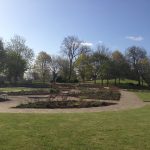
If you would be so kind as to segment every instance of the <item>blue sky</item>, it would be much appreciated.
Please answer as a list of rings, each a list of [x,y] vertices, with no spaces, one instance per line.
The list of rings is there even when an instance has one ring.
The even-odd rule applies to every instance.
[[[8,40],[15,34],[21,35],[26,38],[29,47],[33,48],[36,53],[42,50],[46,51],[50,54],[59,54],[60,48],[61,43],[64,37],[68,35],[75,35],[86,42],[95,46],[98,42],[103,43],[107,46],[112,50],[118,49],[124,52],[127,47],[134,45],[138,45],[144,47],[149,53],[150,51],[150,0],[0,0],[0,35],[4,40]]]

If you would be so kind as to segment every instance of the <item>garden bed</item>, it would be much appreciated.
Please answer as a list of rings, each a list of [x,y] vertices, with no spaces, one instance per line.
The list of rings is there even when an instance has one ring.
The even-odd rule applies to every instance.
[[[92,100],[91,101],[87,100],[89,101],[85,100],[66,100],[64,101],[44,101],[30,102],[26,104],[21,104],[16,107],[17,108],[48,108],[52,109],[59,108],[82,108],[97,107],[107,106],[117,104],[112,102],[111,103],[109,102],[98,101],[94,100],[96,101]]]

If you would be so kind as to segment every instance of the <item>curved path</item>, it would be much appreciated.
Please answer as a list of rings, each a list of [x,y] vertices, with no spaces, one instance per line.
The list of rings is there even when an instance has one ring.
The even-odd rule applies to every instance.
[[[106,106],[102,107],[82,108],[64,109],[28,109],[22,108],[24,109],[16,108],[12,108],[25,101],[26,99],[27,101],[27,97],[23,96],[13,96],[9,97],[13,100],[2,102],[0,102],[0,112],[7,113],[67,113],[84,112],[93,112],[110,111],[115,111],[128,109],[139,108],[144,106],[148,103],[145,103],[136,96],[133,92],[129,92],[127,91],[121,90],[121,98],[119,102],[115,105]]]

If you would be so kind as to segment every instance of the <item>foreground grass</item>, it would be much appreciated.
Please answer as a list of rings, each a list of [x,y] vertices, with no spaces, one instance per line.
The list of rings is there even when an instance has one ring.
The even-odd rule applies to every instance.
[[[75,114],[0,114],[0,148],[4,150],[27,150],[25,149],[34,150],[59,150],[57,149],[66,150],[91,150],[95,149],[100,150],[149,150],[150,148],[150,110],[150,106],[140,109],[116,112],[91,113]]]

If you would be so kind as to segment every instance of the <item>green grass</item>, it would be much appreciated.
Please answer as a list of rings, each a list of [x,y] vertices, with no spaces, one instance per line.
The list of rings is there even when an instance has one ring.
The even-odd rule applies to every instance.
[[[140,91],[141,90],[135,92],[140,99],[146,102],[150,102],[150,91],[146,90]]]
[[[0,149],[5,150],[54,150],[150,150],[150,106],[146,106],[146,107],[139,109],[125,111],[113,112],[91,113],[65,114],[0,114]]]
[[[20,87],[7,87],[3,88],[0,88],[0,92],[13,92],[24,91],[28,91],[39,90],[42,88],[34,88]],[[44,88],[44,90],[48,90],[48,88]],[[43,88],[42,89],[43,91]]]

